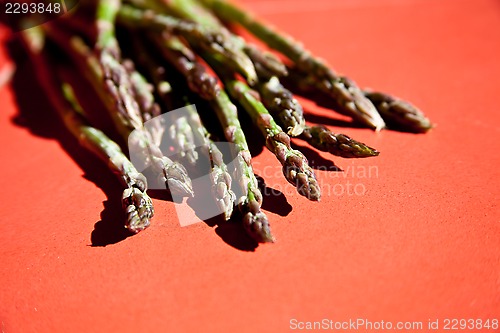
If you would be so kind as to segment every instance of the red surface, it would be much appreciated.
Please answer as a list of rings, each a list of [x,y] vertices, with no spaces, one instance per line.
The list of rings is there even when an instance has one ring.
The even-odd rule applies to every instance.
[[[449,318],[500,318],[499,134],[500,42],[500,3],[494,0],[332,1],[243,1],[262,17],[303,41],[313,51],[364,86],[377,87],[413,101],[439,126],[425,136],[386,131],[377,134],[365,129],[332,127],[381,150],[378,158],[359,160],[333,159],[345,173],[316,172],[325,190],[361,184],[367,189],[365,195],[324,195],[322,203],[310,203],[296,194],[279,175],[279,165],[267,151],[254,158],[257,172],[266,176],[268,186],[282,190],[293,210],[278,207],[279,199],[266,206],[278,243],[246,251],[235,248],[242,245],[224,237],[225,230],[202,223],[180,228],[172,203],[155,199],[156,215],[148,231],[104,247],[91,247],[91,234],[105,204],[104,221],[116,221],[116,205],[106,201],[108,193],[116,200],[115,186],[98,162],[80,162],[88,158],[53,120],[43,121],[47,106],[41,94],[27,88],[18,102],[11,86],[1,87],[0,148],[0,210],[0,321],[3,332],[288,332],[291,318],[310,322],[327,318],[337,321],[362,318],[374,321],[424,321]],[[377,167],[378,176],[353,175],[346,170],[359,172],[364,167]],[[307,104],[310,114],[336,116]],[[31,75],[24,70],[24,82],[30,88]],[[5,64],[6,54],[0,51],[0,64]],[[272,164],[272,173],[263,167]]]

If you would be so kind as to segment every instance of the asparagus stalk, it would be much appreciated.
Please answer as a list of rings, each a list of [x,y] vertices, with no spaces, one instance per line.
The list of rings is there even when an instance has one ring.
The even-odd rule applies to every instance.
[[[383,118],[390,128],[400,129],[405,131],[419,133],[424,133],[431,129],[433,126],[429,119],[416,107],[410,103],[385,93],[366,90],[363,90],[365,95],[375,106]]]
[[[117,102],[118,111],[133,129],[133,136],[128,136],[129,145],[133,145],[135,147],[144,148],[144,154],[150,158],[153,166],[161,176],[162,181],[167,185],[172,192],[182,196],[193,196],[191,181],[183,165],[170,159],[163,154],[158,146],[153,144],[153,140],[149,131],[143,126],[141,114],[132,95],[134,94],[129,95],[132,89],[132,85],[127,79],[127,75],[122,66],[112,58],[108,58],[109,62],[104,65],[106,70],[110,71],[104,75],[108,88],[108,103]]]
[[[251,163],[251,156],[246,139],[238,119],[237,110],[236,106],[232,103],[224,90],[221,90],[219,94],[210,103],[215,111],[220,122],[224,130],[225,136],[227,141],[235,145],[236,149],[236,160],[237,164],[236,173],[232,178],[238,181],[240,186],[245,192],[237,199],[239,209],[243,216],[243,225],[247,233],[259,243],[275,242],[274,237],[272,234],[267,216],[261,211],[263,196],[258,186],[258,182],[253,170]]]
[[[147,130],[151,133],[152,145],[160,146],[163,137],[165,132],[165,128],[163,123],[160,118],[162,117],[156,118],[161,115],[161,110],[159,106],[156,102],[153,95],[153,88],[141,74],[136,70],[135,70],[133,62],[129,61],[123,61],[124,68],[127,70],[130,80],[132,91],[138,104],[143,124],[155,118],[158,120],[148,123]]]
[[[188,47],[180,43],[168,41],[176,37],[169,35],[163,35],[161,39],[155,39],[162,46],[162,53],[175,68],[189,80],[189,76],[193,73],[188,69],[199,68],[193,72],[207,79],[195,79],[190,82],[203,82],[203,85],[188,85],[193,92],[207,91],[216,92],[212,95],[200,94],[207,99],[214,110],[224,130],[226,140],[230,143],[234,144],[236,148],[235,157],[237,165],[233,179],[237,180],[244,193],[237,199],[238,207],[243,216],[243,224],[246,231],[252,238],[261,243],[274,242],[267,216],[261,211],[262,197],[256,178],[251,165],[251,155],[245,137],[238,119],[236,107],[232,104],[224,90],[221,90],[216,79],[209,79],[204,68],[196,59]],[[208,84],[212,85],[211,89],[204,86]]]
[[[241,37],[231,33],[211,12],[202,6],[197,1],[189,0],[173,0],[169,1],[157,0],[146,0],[147,5],[140,0],[128,0],[138,6],[154,8],[156,11],[175,15],[184,19],[197,23],[209,31],[216,31],[221,39],[240,57],[239,61],[245,64],[248,69],[255,67],[252,71],[264,73],[269,77],[274,76],[280,77],[286,75],[286,68],[279,58],[268,52],[264,52],[258,49],[255,45],[248,43]],[[253,76],[243,75],[252,86],[257,82],[257,76]],[[219,56],[218,60],[231,67],[232,63]],[[196,45],[192,45],[194,48],[199,49]],[[210,54],[210,50],[202,49],[209,52]],[[259,80],[261,75],[259,74]]]
[[[279,81],[278,76],[287,76],[287,71],[286,66],[276,57],[271,53],[267,52],[263,52],[253,45],[247,43],[239,37],[233,36],[234,43],[239,45],[251,59],[256,69],[260,82],[256,87],[261,94],[263,104],[267,107],[270,112],[284,125],[289,135],[297,136],[302,133],[305,123],[302,107],[293,96]],[[225,29],[216,18],[212,16],[209,12],[205,11],[193,1],[188,0],[186,1],[173,1],[169,3],[169,8],[177,9],[186,18],[194,20],[199,23],[214,29],[225,31]],[[182,72],[189,71],[184,64],[178,64],[176,67]],[[172,58],[172,56],[167,54],[167,58]],[[188,81],[193,81],[187,75]],[[199,77],[202,75],[198,75],[194,77]]]
[[[182,164],[173,161],[162,154],[160,148],[154,144],[150,133],[143,125],[140,108],[137,102],[139,100],[154,100],[153,95],[141,99],[134,95],[134,84],[131,80],[126,68],[120,62],[120,51],[114,29],[116,19],[121,7],[121,0],[98,0],[96,14],[98,35],[97,36],[96,49],[100,56],[100,62],[104,75],[104,82],[108,92],[107,96],[111,96],[116,106],[115,110],[108,108],[114,115],[117,108],[118,113],[133,126],[134,136],[128,138],[129,142],[135,138],[137,147],[144,147],[153,165],[159,173],[162,181],[174,192],[182,196],[193,196],[192,185],[186,170]],[[135,89],[135,92],[151,95],[149,89]],[[118,123],[120,128],[124,121]]]
[[[152,10],[156,13],[160,13],[166,15],[171,15],[179,18],[183,18],[191,21],[198,22],[206,27],[214,27],[219,24],[218,19],[212,14],[196,2],[196,0],[124,0],[128,3],[138,8]],[[195,17],[198,19],[193,19]]]
[[[210,177],[212,185],[212,191],[215,196],[216,203],[219,209],[223,213],[225,220],[229,220],[232,214],[236,198],[235,194],[231,188],[232,180],[226,164],[224,162],[222,153],[216,144],[209,138],[209,134],[205,127],[204,127],[198,114],[191,106],[186,106],[189,114],[190,125],[192,132],[197,134],[203,141],[203,145],[206,149],[210,160],[211,168]]]
[[[266,146],[277,158],[283,167],[283,173],[288,182],[297,187],[298,193],[313,201],[320,201],[320,189],[313,170],[309,165],[307,159],[300,151],[292,149],[290,145],[290,138],[276,123],[263,104],[254,96],[254,92],[244,83],[235,79],[225,77],[224,80],[226,87],[233,98],[239,102],[250,116],[255,124],[259,129],[266,140]]]
[[[267,52],[263,52],[251,44],[247,44],[245,50],[254,63],[259,78],[259,82],[255,87],[260,95],[261,101],[271,114],[275,118],[279,125],[286,129],[288,135],[293,136],[298,136],[303,132],[305,125],[302,106],[298,102],[290,91],[284,87],[280,81],[279,77],[289,75],[286,66],[272,54]]]
[[[305,120],[302,107],[298,101],[294,98],[292,93],[281,84],[279,77],[288,76],[287,67],[277,58],[271,53],[262,51],[252,44],[246,44],[245,49],[254,64],[259,78],[259,82],[255,87],[260,95],[261,101],[271,114],[275,118],[279,125],[286,129],[288,135],[293,136],[298,136],[303,132],[305,125]]]
[[[187,160],[189,164],[194,165],[198,159],[198,154],[196,150],[196,145],[192,130],[185,117],[181,117],[177,119],[172,118],[163,116],[155,118],[154,122],[149,122],[147,127],[151,130],[164,132],[167,130],[170,144],[175,147],[176,152],[183,158]],[[154,87],[147,83],[155,92],[160,99],[165,110],[171,110],[175,109],[173,102],[173,94],[172,87],[169,82],[165,78],[165,68],[156,64],[152,56],[144,51],[148,48],[143,43],[139,41],[139,36],[135,35],[133,39],[133,43],[136,50],[137,59],[141,66],[148,72],[154,83]],[[161,143],[162,136],[158,136],[159,140],[157,144],[159,146]],[[168,129],[166,123],[168,121]]]
[[[295,99],[290,91],[284,87],[276,76],[272,76],[270,79],[258,83],[256,87],[260,95],[261,101],[270,113],[282,127],[286,129],[288,135],[295,137],[300,135],[304,131],[305,125],[305,120],[302,107],[299,102]]]
[[[81,145],[92,151],[104,161],[108,163],[113,171],[121,177],[123,182],[126,187],[122,194],[122,205],[127,215],[127,220],[125,227],[132,232],[137,233],[150,226],[150,220],[154,214],[154,210],[152,200],[146,193],[147,187],[147,181],[145,176],[138,172],[134,166],[123,153],[118,145],[110,139],[101,131],[87,125],[87,128],[82,128],[84,125],[82,123],[80,137]],[[66,99],[78,113],[82,114],[83,110],[77,101],[70,85],[66,84],[62,87]],[[74,132],[75,137],[78,134]]]
[[[333,133],[324,126],[313,126],[311,127],[307,126],[300,138],[307,141],[312,146],[322,151],[346,158],[355,158],[376,156],[380,155],[378,151],[362,143],[352,139],[346,135]]]
[[[138,26],[162,32],[167,32],[183,36],[193,47],[203,50],[229,66],[236,72],[240,73],[250,82],[255,83],[257,80],[255,69],[251,61],[245,53],[226,30],[218,29],[213,29],[196,23],[180,20],[174,17],[155,13],[150,10],[143,10],[125,5],[120,9],[118,18],[120,22],[126,25],[136,27]],[[136,2],[140,7],[140,1]]]
[[[215,70],[220,76],[232,98],[239,102],[250,116],[255,124],[259,129],[266,140],[266,146],[277,158],[282,165],[283,169],[283,173],[288,182],[297,187],[298,193],[313,201],[320,201],[320,189],[313,170],[309,165],[307,159],[300,151],[292,149],[290,145],[290,137],[278,126],[269,112],[256,96],[256,92],[243,82],[238,80],[219,63],[212,57],[210,63]]]
[[[173,101],[175,97],[172,95],[179,91],[173,91],[170,83],[166,78],[166,69],[158,64],[154,57],[147,52],[147,46],[141,41],[139,35],[134,35],[133,43],[136,50],[137,58],[142,67],[148,72],[149,76],[152,80],[156,93],[160,98],[166,111],[175,109]],[[168,125],[168,133],[170,141],[182,158],[186,158],[189,164],[194,165],[198,159],[198,154],[196,150],[196,145],[194,136],[190,125],[185,117],[181,117],[176,120],[169,116]],[[159,117],[154,123],[163,123],[163,127],[167,126],[165,123],[165,117]]]
[[[127,216],[126,228],[135,233],[147,228],[154,213],[152,201],[146,193],[147,185],[146,178],[140,173],[136,169],[123,153],[118,145],[110,139],[101,131],[89,125],[83,110],[75,98],[70,85],[56,83],[53,75],[49,70],[49,62],[42,53],[44,37],[38,27],[23,32],[21,36],[35,66],[37,77],[45,90],[49,98],[65,125],[81,145],[98,157],[117,175],[125,189],[122,196],[122,204]]]
[[[188,105],[186,108],[188,115],[187,119],[183,116],[181,120],[186,121],[186,127],[187,131],[194,140],[195,135],[202,140],[202,146],[206,149],[211,165],[211,170],[210,175],[212,184],[212,188],[219,211],[223,212],[226,221],[231,217],[235,200],[235,194],[231,188],[232,180],[219,148],[215,144],[209,137],[208,131],[202,123],[196,110]],[[193,79],[189,85],[190,88],[197,92],[213,92],[202,95],[208,98],[219,90],[216,80],[212,77],[207,77],[203,67],[200,67],[194,71],[188,70],[202,65],[198,63],[191,63],[190,55],[194,57],[184,45],[175,37],[174,43],[169,43],[168,39],[162,40],[174,49],[172,53],[168,55],[172,61],[178,60],[178,63],[184,65],[180,67],[181,73],[188,77],[195,75],[201,75],[202,79]],[[150,55],[145,52],[142,52],[145,48],[144,44],[140,42],[138,38],[134,38],[135,44],[140,54],[138,57],[143,67],[147,69],[159,95],[163,94],[162,90],[165,85],[170,86],[166,76],[166,69],[162,66]],[[195,163],[197,159],[197,155],[192,155]],[[180,92],[178,89],[173,92]]]
[[[328,152],[334,155],[346,158],[363,157],[377,156],[380,153],[376,150],[343,134],[337,134],[332,132],[323,126],[306,126],[305,121],[302,114],[298,112],[290,113],[284,111],[281,115],[271,112],[279,124],[284,127],[301,126],[304,131],[298,136],[307,142],[312,146],[322,151]],[[317,93],[314,88],[303,84],[299,81],[295,81],[296,77],[296,73],[290,69],[291,77],[286,81],[296,89],[306,94]],[[265,104],[266,99],[266,92],[261,90],[261,98],[266,106],[271,111],[275,108],[269,107]],[[278,81],[276,89],[280,89],[281,85]],[[327,100],[327,106],[330,105],[331,100]],[[319,102],[322,102],[321,98],[318,98]]]
[[[175,36],[165,33],[160,36],[156,35],[153,37],[156,43],[159,47],[163,57],[167,59],[186,79],[189,86],[190,90],[207,100],[213,99],[219,92],[220,88],[215,77],[207,73],[204,66],[198,62],[194,53],[194,52],[185,45]]]
[[[107,52],[111,53],[114,57],[119,59],[121,57],[118,42],[115,36],[115,23],[118,12],[121,6],[121,0],[97,0],[96,17],[96,21],[97,35],[95,49],[102,53]]]
[[[250,43],[246,43],[242,38],[236,37],[238,42],[242,44],[246,54],[247,54],[252,61],[255,67],[259,80],[266,80],[274,76],[281,77],[288,75],[287,69],[283,62],[273,54],[269,52],[263,51],[256,46]]]
[[[376,108],[387,124],[391,128],[397,129],[410,132],[423,133],[434,127],[429,119],[416,107],[410,103],[385,93],[373,91],[366,89],[362,91],[365,97],[369,99]],[[300,74],[294,68],[288,68],[289,75],[286,79],[286,85],[291,87],[294,91],[304,95],[315,100],[317,104],[326,107],[336,107],[332,100],[328,98],[325,94],[314,87],[301,80]]]
[[[46,25],[45,28],[51,37],[72,57],[78,68],[93,86],[99,97],[103,102],[107,110],[124,139],[132,146],[142,150],[144,155],[148,157],[153,167],[160,176],[160,178],[172,192],[182,196],[193,196],[191,181],[184,167],[179,163],[175,162],[163,155],[158,146],[154,145],[151,133],[144,128],[141,115],[126,68],[116,60],[110,51],[103,48],[99,58],[91,52],[82,40],[77,37],[66,38],[63,33],[58,32]]]
[[[385,127],[385,123],[373,105],[363,94],[354,82],[336,74],[333,70],[328,67],[323,60],[314,56],[299,43],[289,36],[279,33],[269,26],[257,20],[251,15],[236,6],[225,0],[198,0],[215,12],[217,16],[221,17],[223,20],[241,25],[272,48],[282,53],[293,62],[304,80],[309,84],[316,87],[330,96],[336,105],[336,111],[345,114],[362,123],[378,131]]]
[[[186,19],[196,22],[205,27],[219,32],[227,40],[231,41],[232,48],[245,53],[252,61],[260,81],[266,82],[272,77],[277,76],[279,77],[287,75],[286,67],[281,60],[269,52],[264,52],[252,44],[248,43],[242,38],[229,32],[213,14],[195,1],[191,0],[173,0],[168,2],[156,0],[149,0],[148,4],[158,10],[166,10]],[[302,112],[300,106],[286,90],[281,85],[279,93],[275,90],[265,95],[269,98],[265,102],[278,113],[291,111],[298,115]],[[301,125],[295,123],[289,129],[289,134],[298,135],[304,130]],[[257,80],[250,79],[246,76],[247,81],[253,86],[257,83]],[[264,85],[258,85],[264,91],[268,90],[268,86]],[[276,102],[275,97],[284,99],[282,102]],[[202,55],[207,54],[206,50],[202,50]],[[218,58],[218,62],[224,62],[223,59]],[[289,110],[285,109],[291,106],[294,107]],[[130,0],[134,3],[138,0]],[[277,87],[274,83],[273,87]]]

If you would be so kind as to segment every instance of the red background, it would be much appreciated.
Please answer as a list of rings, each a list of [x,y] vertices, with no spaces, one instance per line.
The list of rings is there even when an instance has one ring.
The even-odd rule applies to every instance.
[[[265,205],[278,243],[251,248],[232,227],[213,227],[203,222],[181,228],[171,202],[155,199],[156,215],[149,230],[121,241],[105,237],[110,225],[120,223],[117,186],[101,164],[91,158],[63,131],[25,66],[21,66],[15,82],[27,89],[14,89],[12,84],[0,87],[1,190],[0,195],[0,317],[2,332],[111,332],[288,332],[290,319],[312,321],[327,318],[336,321],[363,318],[373,321],[424,321],[448,318],[500,318],[500,243],[499,184],[500,2],[493,0],[334,1],[248,0],[241,2],[268,21],[302,41],[307,47],[361,84],[390,92],[415,102],[438,126],[425,136],[386,131],[375,133],[366,129],[330,126],[382,151],[378,158],[357,160],[333,159],[344,171],[376,166],[379,176],[366,177],[322,171],[316,172],[324,188],[362,183],[366,190],[365,195],[325,195],[320,203],[310,203],[295,193],[279,175],[279,163],[265,150],[255,158],[256,173],[265,174],[268,186],[283,191],[292,211],[282,195]],[[305,102],[307,112],[333,126],[342,123],[321,118],[338,116]],[[331,156],[309,152],[309,156],[320,165]],[[4,47],[0,53],[1,70],[10,59]],[[267,164],[274,166],[272,172],[263,170]]]

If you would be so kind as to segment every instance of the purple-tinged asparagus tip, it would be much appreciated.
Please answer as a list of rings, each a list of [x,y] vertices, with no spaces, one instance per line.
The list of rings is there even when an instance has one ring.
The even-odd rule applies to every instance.
[[[246,231],[253,239],[259,243],[274,243],[275,239],[272,234],[267,216],[260,210],[260,206],[258,202],[254,200],[251,200],[246,207],[246,211],[243,215],[243,225]]]
[[[151,198],[146,193],[135,187],[129,187],[123,191],[122,198],[122,204],[127,214],[127,221],[125,226],[130,232],[137,233],[149,227],[150,221],[154,214],[154,210]]]

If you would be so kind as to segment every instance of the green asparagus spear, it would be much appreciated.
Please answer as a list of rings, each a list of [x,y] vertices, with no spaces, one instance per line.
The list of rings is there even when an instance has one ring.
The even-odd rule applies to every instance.
[[[210,174],[212,185],[212,191],[214,194],[219,211],[223,212],[226,220],[231,217],[235,200],[235,195],[231,188],[231,177],[225,164],[219,149],[209,138],[208,132],[202,123],[197,112],[190,105],[185,108],[189,116],[178,119],[186,122],[185,126],[193,139],[195,135],[202,141],[202,145],[206,148],[211,164],[211,170]],[[190,52],[179,40],[172,36],[176,41],[170,44],[168,38],[162,39],[162,44],[166,42],[169,46],[173,47],[173,52],[168,56],[174,63],[177,59],[182,73],[187,77],[201,74],[201,79],[193,78],[189,85],[190,88],[197,92],[205,92],[203,96],[210,98],[219,91],[216,80],[212,77],[206,78],[203,66],[194,71],[188,70],[202,65],[195,63],[190,63]],[[167,79],[166,69],[157,62],[155,58],[146,52],[142,52],[147,48],[138,38],[134,38],[134,44],[139,53],[139,60],[143,67],[146,68],[157,90],[158,95],[163,95],[162,87],[166,85],[170,86]],[[181,89],[177,88],[173,93],[179,93]],[[193,153],[194,163],[198,158]],[[177,87],[182,85],[180,82]]]
[[[223,79],[228,90],[231,96],[240,103],[266,138],[266,146],[277,158],[283,166],[283,173],[288,182],[295,186],[300,194],[313,201],[320,201],[320,189],[313,170],[309,165],[307,159],[300,151],[292,149],[290,145],[290,138],[276,123],[265,107],[254,95],[253,91],[244,83],[227,77]]]
[[[218,32],[223,39],[228,41],[228,45],[238,54],[241,52],[245,53],[251,61],[257,72],[260,80],[267,80],[272,76],[277,76],[279,77],[287,75],[286,67],[281,60],[269,52],[262,51],[254,45],[246,42],[243,38],[231,33],[227,29],[212,13],[195,1],[191,0],[174,0],[170,1],[154,0],[148,0],[148,5],[157,10],[167,12],[197,23],[206,28]],[[253,86],[258,81],[244,75],[249,83]],[[128,0],[137,5],[139,5],[139,0]],[[249,60],[241,57],[250,69],[250,64],[245,61]],[[218,60],[225,63],[224,59],[220,58]],[[231,63],[225,65],[231,66]]]
[[[219,28],[220,24],[219,20],[214,15],[198,4],[196,0],[124,0],[128,3],[143,10],[151,10],[162,15],[175,16],[175,17],[198,23],[202,26],[209,29]]]
[[[323,126],[313,126],[311,127],[307,126],[300,138],[305,140],[314,147],[322,151],[328,152],[334,155],[346,158],[355,158],[376,156],[380,155],[378,151],[360,142],[354,140],[343,134],[337,134],[332,132]]]
[[[258,186],[258,183],[251,165],[251,157],[247,143],[239,122],[236,108],[231,102],[225,92],[219,88],[217,80],[194,80],[191,82],[203,82],[213,84],[213,87],[209,89],[202,89],[191,84],[190,87],[195,93],[201,90],[205,90],[217,92],[213,97],[208,98],[209,103],[216,112],[218,118],[224,130],[225,136],[227,141],[234,144],[237,150],[235,153],[236,157],[237,167],[233,179],[237,180],[244,193],[238,199],[238,206],[240,211],[243,215],[243,224],[248,234],[259,243],[274,242],[267,217],[261,210],[262,200],[262,195]],[[177,43],[177,47],[172,49],[173,44],[163,42],[165,55],[168,53],[167,59],[183,74],[187,77],[188,73],[184,68],[201,68],[195,72],[199,75],[206,75],[202,66],[192,57],[189,49]]]
[[[366,89],[362,91],[366,98],[368,98],[377,109],[379,113],[390,128],[417,133],[423,133],[434,127],[430,121],[418,108],[407,102],[385,93],[371,91]],[[286,79],[286,85],[296,92],[313,99],[320,105],[327,107],[336,107],[332,100],[322,92],[309,85],[300,79],[300,75],[294,68],[288,68],[289,75]],[[350,82],[347,78],[345,82]]]
[[[207,100],[214,98],[220,90],[218,83],[216,78],[206,72],[205,67],[198,62],[194,53],[194,52],[185,45],[174,35],[164,33],[160,36],[158,35],[152,36],[159,47],[162,54],[187,80],[190,90]]]
[[[224,90],[219,89],[217,82],[210,80],[193,80],[193,82],[211,82],[217,86],[207,90],[214,91],[218,91],[213,98],[208,99],[211,106],[215,111],[220,123],[221,123],[227,141],[235,145],[236,149],[235,156],[237,167],[232,178],[238,182],[240,187],[244,193],[237,198],[238,207],[243,216],[243,224],[246,231],[253,239],[260,243],[274,242],[274,238],[271,232],[267,216],[261,211],[262,199],[262,194],[258,186],[258,182],[252,168],[250,152],[238,118],[236,106],[230,100]],[[178,48],[171,52],[168,58],[174,66],[178,68],[182,74],[187,75],[187,71],[182,69],[199,66],[192,62],[193,58],[189,56],[190,52],[187,47],[181,48],[179,43]],[[190,84],[190,88],[195,92],[203,90]],[[168,48],[169,44],[162,44]],[[196,73],[203,73],[205,72],[199,71]]]
[[[305,124],[305,120],[302,107],[289,90],[284,87],[280,81],[279,77],[287,76],[288,72],[286,66],[277,58],[271,53],[262,51],[252,44],[246,44],[245,49],[255,66],[259,78],[259,82],[255,87],[260,95],[261,101],[271,114],[275,118],[279,125],[286,129],[288,135],[293,136],[298,136],[303,132]]]
[[[160,107],[156,102],[153,95],[153,88],[141,74],[136,70],[133,62],[125,60],[122,63],[125,69],[127,70],[130,80],[132,92],[138,104],[143,124],[161,115],[161,111]],[[147,129],[151,135],[152,143],[157,146],[161,145],[162,138],[165,132],[165,128],[160,121],[149,122]]]
[[[232,178],[238,181],[241,188],[246,191],[238,199],[238,205],[239,209],[243,215],[243,224],[246,231],[252,238],[261,243],[274,242],[274,238],[272,234],[267,216],[261,210],[262,201],[263,199],[262,194],[258,186],[258,182],[253,170],[251,163],[251,156],[246,139],[238,119],[237,110],[236,106],[232,103],[224,90],[221,90],[215,99],[211,100],[210,103],[216,114],[224,130],[225,136],[227,141],[235,145],[236,149],[236,160],[237,164],[236,173]]]
[[[182,196],[193,196],[191,181],[186,170],[180,163],[175,162],[163,155],[158,146],[154,145],[151,133],[144,128],[141,113],[133,92],[132,86],[126,69],[110,52],[103,50],[98,59],[79,37],[67,38],[62,32],[51,29],[49,25],[45,25],[48,35],[56,41],[72,58],[77,67],[93,86],[96,92],[114,121],[117,128],[125,140],[135,147],[144,151],[144,155],[148,156],[153,167],[160,175],[161,180],[167,185],[172,192]]]
[[[49,70],[49,63],[43,54],[43,35],[38,27],[23,31],[22,38],[36,68],[36,75],[67,128],[79,141],[79,143],[97,156],[118,176],[125,188],[122,197],[122,204],[127,216],[127,221],[125,225],[129,230],[136,233],[148,227],[154,214],[154,209],[150,197],[146,194],[147,184],[146,178],[140,173],[135,168],[122,152],[119,146],[109,138],[101,131],[89,125],[83,110],[77,101],[69,84],[58,84]]]
[[[162,15],[149,10],[144,11],[130,6],[124,6],[120,9],[118,18],[121,23],[130,26],[138,26],[163,32],[167,32],[183,36],[189,42],[192,47],[203,50],[229,66],[235,71],[241,74],[250,82],[255,83],[257,80],[255,69],[251,61],[241,48],[231,37],[227,31],[219,29],[212,29],[196,23],[180,20],[172,16]]]
[[[251,59],[256,69],[261,83],[256,86],[261,94],[263,103],[269,110],[285,127],[290,135],[297,136],[302,132],[305,124],[302,108],[289,91],[280,84],[279,79],[275,76],[284,76],[288,74],[285,65],[275,56],[271,53],[262,51],[252,44],[246,43],[241,37],[233,36],[234,42],[240,46]],[[225,29],[216,18],[192,1],[174,1],[169,4],[169,8],[179,11],[183,17],[194,20],[206,26],[223,30]]]
[[[273,76],[282,77],[288,75],[287,69],[283,62],[273,54],[269,52],[263,51],[256,46],[250,43],[245,42],[241,37],[237,37],[237,41],[242,44],[246,54],[247,54],[252,61],[255,67],[259,80],[267,80]]]
[[[103,132],[87,125],[86,128],[81,128],[80,139],[82,145],[99,156],[123,179],[123,183],[127,186],[124,190],[122,196],[122,205],[127,215],[127,222],[125,227],[132,232],[136,233],[142,231],[150,225],[150,220],[154,214],[154,210],[152,201],[146,193],[147,187],[147,182],[145,176],[139,173],[136,169],[123,153],[118,145],[107,137]],[[76,100],[71,87],[66,84],[63,89],[66,100],[71,103],[73,109],[82,114],[83,110]],[[74,133],[75,137],[78,134]]]
[[[215,111],[221,124],[224,129],[226,140],[236,146],[236,154],[237,168],[236,173],[232,178],[238,181],[240,186],[244,191],[243,195],[238,198],[238,205],[239,209],[243,215],[243,224],[248,234],[258,242],[273,242],[274,238],[272,235],[267,217],[261,210],[262,200],[262,195],[259,189],[257,180],[253,171],[251,164],[251,157],[247,143],[238,119],[236,108],[231,102],[225,92],[219,88],[217,80],[206,79],[191,80],[191,82],[203,82],[212,85],[211,89],[197,85],[190,84],[189,86],[192,91],[196,93],[203,91],[211,91],[216,93],[212,96],[207,96],[207,93],[200,96],[207,98],[210,104]],[[186,69],[193,68],[200,68],[194,72],[205,77],[206,74],[203,66],[200,65],[193,56],[189,48],[182,44],[169,42],[168,38],[176,38],[164,35],[160,45],[163,46],[163,53],[166,57],[188,80],[191,72]]]
[[[153,83],[155,91],[161,100],[164,110],[169,111],[185,105],[178,105],[174,107],[175,94],[180,91],[174,89],[166,77],[166,69],[158,64],[154,56],[147,52],[148,47],[136,33],[133,37],[133,44],[136,51],[136,58],[140,64],[148,74]],[[198,154],[196,147],[195,139],[190,125],[185,117],[181,117],[175,119],[167,115],[156,119],[153,123],[158,125],[162,124],[163,129],[168,130],[169,141],[171,145],[175,147],[180,156],[188,161],[189,164],[194,165],[198,159]],[[166,124],[164,123],[168,121],[168,129]]]
[[[287,70],[285,65],[275,56],[272,53],[260,51],[255,45],[247,43],[239,37],[234,36],[233,41],[240,46],[251,59],[256,69],[258,77],[261,83],[256,86],[261,94],[263,103],[269,110],[285,127],[289,135],[298,136],[303,130],[305,123],[302,108],[289,91],[280,84],[278,77],[287,75]],[[194,1],[174,1],[169,7],[174,9],[179,7],[183,8],[184,17],[194,20],[205,25],[223,30],[225,29],[218,20],[203,10]],[[188,13],[197,13],[196,16]]]
[[[161,135],[158,135],[158,141],[154,141],[158,147],[161,144],[163,135],[167,130],[169,142],[175,149],[181,157],[186,159],[190,165],[194,165],[198,159],[198,154],[196,150],[196,145],[192,130],[184,116],[177,119],[165,116],[155,118],[154,121],[148,123],[147,128],[153,132],[161,132]],[[139,35],[134,35],[133,42],[137,60],[149,75],[154,82],[154,87],[147,83],[148,87],[152,88],[160,99],[163,107],[165,111],[175,109],[173,102],[173,95],[172,87],[169,82],[165,78],[165,68],[156,64],[152,56],[146,51],[147,47],[140,40]],[[144,121],[152,119],[144,119]],[[157,116],[162,112],[160,111]]]
[[[192,185],[186,170],[182,164],[173,161],[162,153],[159,146],[153,144],[153,140],[150,132],[143,126],[141,114],[132,95],[128,95],[132,90],[132,85],[127,79],[127,75],[122,66],[112,58],[108,58],[109,62],[105,65],[104,69],[110,71],[104,75],[108,88],[108,96],[111,97],[110,101],[118,101],[118,112],[127,120],[132,120],[128,123],[133,126],[133,136],[128,136],[129,145],[145,148],[145,155],[149,156],[154,167],[159,173],[163,182],[168,186],[171,191],[182,196],[193,196]]]
[[[295,186],[300,194],[313,201],[320,201],[320,189],[313,170],[309,165],[307,159],[300,151],[292,149],[290,145],[290,138],[276,123],[266,108],[255,95],[257,93],[243,82],[238,80],[219,63],[213,57],[209,63],[219,75],[232,98],[239,102],[250,116],[255,124],[259,129],[266,140],[266,146],[277,158],[283,166],[283,173],[288,182]]]
[[[375,106],[383,118],[390,128],[398,129],[410,132],[420,133],[424,133],[433,127],[433,126],[429,119],[416,107],[408,102],[385,93],[364,90],[365,95]]]
[[[121,62],[120,51],[114,31],[115,20],[121,8],[121,0],[98,0],[96,14],[98,35],[97,36],[96,49],[100,56],[99,60],[104,76],[104,81],[108,94],[115,104],[116,108],[108,108],[112,114],[116,114],[116,109],[123,117],[122,121],[118,123],[119,128],[124,124],[123,119],[133,126],[134,136],[128,136],[129,145],[135,138],[137,147],[144,147],[146,153],[162,179],[171,191],[181,195],[193,196],[192,185],[186,170],[182,164],[173,161],[163,155],[159,147],[154,144],[149,130],[144,127],[138,100],[154,100],[153,95],[141,99],[134,95],[134,83],[130,78],[126,69]],[[149,89],[135,89],[135,92],[151,95]]]
[[[302,107],[299,102],[295,99],[290,91],[284,87],[276,76],[274,76],[267,80],[259,82],[256,87],[260,95],[261,100],[264,105],[271,114],[282,127],[286,129],[288,135],[295,137],[300,135],[304,131],[305,125],[305,120]]]
[[[224,162],[222,153],[216,144],[209,138],[209,134],[208,132],[202,123],[198,113],[190,106],[186,106],[189,113],[189,121],[192,132],[197,134],[203,141],[203,146],[207,148],[211,166],[210,176],[212,184],[212,191],[215,196],[216,203],[219,209],[223,213],[225,220],[229,220],[232,214],[236,198],[235,194],[231,188],[232,180],[226,164]]]
[[[215,12],[220,17],[224,20],[233,23],[240,24],[271,47],[282,53],[294,63],[297,69],[301,74],[303,80],[328,94],[335,102],[337,111],[349,116],[358,121],[376,130],[379,130],[385,127],[385,123],[371,102],[365,98],[361,91],[352,81],[338,75],[331,69],[327,66],[323,60],[315,57],[300,44],[292,38],[276,31],[271,27],[260,22],[251,15],[236,6],[225,0],[198,0]]]
[[[98,51],[103,52],[107,51],[114,55],[117,58],[121,58],[119,46],[115,36],[115,23],[118,12],[121,6],[121,0],[97,0],[96,17],[97,38],[95,46]]]

